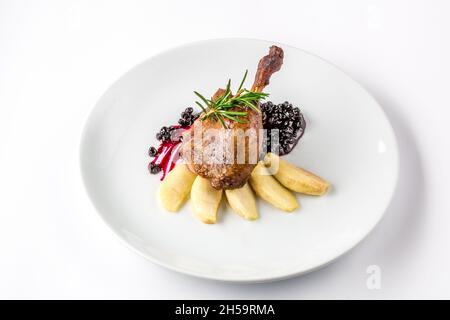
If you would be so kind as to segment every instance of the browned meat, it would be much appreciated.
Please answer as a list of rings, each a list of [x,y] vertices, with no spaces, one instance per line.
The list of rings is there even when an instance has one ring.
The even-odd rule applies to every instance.
[[[280,70],[283,63],[284,53],[282,49],[276,46],[271,46],[268,55],[264,56],[259,62],[257,72],[255,76],[255,80],[252,87],[252,91],[261,92],[269,83],[270,78],[272,74]]]
[[[247,107],[246,123],[240,123],[230,120],[225,120],[227,129],[223,128],[220,122],[208,118],[203,121],[199,118],[185,136],[181,150],[182,157],[187,162],[190,169],[195,173],[210,180],[212,186],[216,189],[233,189],[241,187],[245,184],[258,160],[260,144],[259,133],[262,128],[262,114]],[[267,85],[272,74],[280,69],[283,61],[283,49],[272,45],[268,54],[260,60],[252,89],[252,91],[259,92]],[[220,89],[212,96],[213,101],[223,95],[224,90]]]

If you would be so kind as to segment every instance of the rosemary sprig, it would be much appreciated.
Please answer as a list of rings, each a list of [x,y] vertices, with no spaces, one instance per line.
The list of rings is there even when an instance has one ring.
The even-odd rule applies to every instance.
[[[255,111],[260,112],[259,108],[257,106],[257,102],[262,99],[264,99],[270,94],[261,92],[253,92],[242,88],[248,73],[247,69],[235,95],[232,95],[231,88],[231,80],[228,81],[224,93],[220,97],[215,100],[208,99],[196,91],[194,92],[200,99],[203,103],[196,101],[194,102],[202,109],[203,113],[200,118],[202,121],[206,119],[213,119],[220,122],[223,127],[226,128],[225,121],[224,123],[225,118],[240,123],[244,123],[248,122],[242,118],[247,116],[247,107]],[[243,111],[238,111],[235,109],[240,109]]]

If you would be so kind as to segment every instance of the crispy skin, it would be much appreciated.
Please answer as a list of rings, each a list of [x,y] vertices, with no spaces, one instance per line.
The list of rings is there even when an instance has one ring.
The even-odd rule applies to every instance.
[[[259,132],[262,127],[262,113],[247,108],[247,116],[246,123],[239,123],[226,119],[224,121],[228,129],[224,129],[219,121],[209,118],[202,121],[198,119],[190,130],[186,133],[181,150],[182,157],[192,172],[210,180],[212,186],[216,189],[233,189],[243,187],[257,163],[261,142],[259,138]],[[268,54],[260,60],[252,89],[252,91],[261,92],[268,83],[272,74],[280,69],[283,62],[283,49],[272,45]],[[224,89],[218,89],[211,99],[216,99],[223,95]],[[197,136],[197,132],[201,137]]]
[[[191,139],[183,141],[182,152],[183,157],[188,163],[189,169],[200,176],[210,179],[211,185],[216,189],[233,189],[242,187],[246,182],[258,159],[250,159],[249,154],[249,150],[253,150],[254,154],[258,155],[259,151],[260,142],[258,138],[259,129],[262,128],[262,120],[261,113],[252,110],[248,110],[247,123],[239,123],[229,120],[223,120],[229,129],[225,130],[219,122],[211,119],[199,120],[194,123],[194,127],[190,130]],[[244,156],[243,161],[238,162],[238,145],[237,140],[239,136],[246,133],[249,128],[255,129],[254,140],[247,136],[241,136],[243,149],[240,154]],[[196,132],[201,132],[202,137],[196,139]],[[195,126],[201,126],[201,130],[196,131]],[[197,155],[200,161],[193,161]]]
[[[269,81],[272,74],[280,70],[283,63],[284,53],[282,49],[276,46],[271,46],[268,55],[264,56],[259,62],[257,71],[254,83],[252,87],[252,91],[261,92],[265,86],[269,85]]]

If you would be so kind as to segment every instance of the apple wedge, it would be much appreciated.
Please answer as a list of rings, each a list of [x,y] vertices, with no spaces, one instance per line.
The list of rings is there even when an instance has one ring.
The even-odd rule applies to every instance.
[[[196,175],[189,170],[185,164],[178,164],[170,171],[160,185],[159,192],[159,199],[161,204],[167,211],[174,212],[178,211],[183,204],[187,198],[190,192],[193,183],[195,179]]]
[[[192,207],[194,215],[202,222],[208,224],[213,224],[217,222],[217,214],[222,195],[222,190],[217,190],[212,187],[209,180],[200,176],[197,176],[192,186],[191,193]]]
[[[226,197],[230,206],[236,213],[242,217],[247,220],[256,220],[259,216],[257,208],[255,196],[247,182],[243,187],[236,189],[225,190]]]
[[[310,195],[322,195],[326,193],[330,186],[328,182],[316,175],[292,164],[284,160],[272,153],[267,153],[264,160],[266,165],[272,165],[274,161],[279,161],[279,168],[274,174],[275,178],[284,186],[293,191]]]
[[[287,189],[280,184],[269,172],[262,161],[260,161],[251,174],[250,180],[250,184],[253,189],[257,195],[274,206],[285,211],[290,212],[294,211],[295,209],[299,208],[299,204],[295,196]]]

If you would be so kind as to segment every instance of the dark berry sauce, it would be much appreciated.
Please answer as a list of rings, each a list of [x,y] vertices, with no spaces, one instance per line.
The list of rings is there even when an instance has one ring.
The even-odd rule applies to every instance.
[[[267,130],[267,134],[263,143],[263,150],[266,152],[274,152],[271,140],[271,130],[276,129],[278,130],[279,148],[279,155],[281,156],[290,153],[297,144],[304,133],[306,126],[306,122],[299,108],[293,106],[287,101],[283,103],[276,105],[269,101],[261,104],[260,107],[262,112],[263,128]]]
[[[263,128],[268,130],[263,145],[265,152],[269,152],[273,151],[271,141],[271,129],[278,129],[279,137],[279,155],[281,156],[290,153],[305,132],[306,122],[299,108],[293,106],[287,101],[281,104],[276,105],[269,101],[260,105],[262,113]],[[161,181],[174,168],[179,157],[179,150],[181,146],[183,132],[190,129],[195,120],[199,117],[199,113],[193,113],[193,108],[189,107],[183,111],[177,125],[163,126],[156,135],[156,139],[160,141],[159,147],[150,147],[147,154],[154,159],[148,164],[148,169],[151,174],[157,174],[162,171]]]
[[[176,163],[179,158],[179,150],[181,146],[182,138],[182,133],[190,128],[194,121],[198,118],[199,114],[194,114],[192,108],[188,107],[181,113],[181,117],[178,121],[179,124],[166,127],[167,126],[162,127],[156,135],[156,139],[160,141],[160,145],[156,148],[152,146],[149,148],[148,155],[154,159],[148,164],[148,169],[151,174],[157,174],[162,171],[162,175],[161,180],[163,180],[167,174],[169,172],[174,168]]]
[[[175,164],[179,157],[179,153],[178,152],[181,145],[180,141],[178,142],[162,142],[157,150],[157,154],[154,158],[149,165],[149,170],[152,174],[156,174],[162,171],[162,175],[161,179],[162,181],[170,170],[172,170]]]

